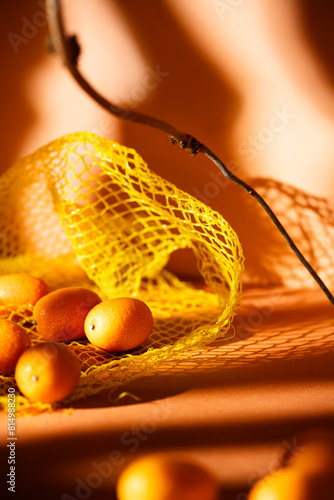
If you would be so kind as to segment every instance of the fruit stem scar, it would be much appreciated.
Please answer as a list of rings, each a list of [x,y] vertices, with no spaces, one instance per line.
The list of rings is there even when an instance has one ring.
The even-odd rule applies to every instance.
[[[31,379],[33,382],[37,382],[38,380],[38,376],[34,375],[33,376],[32,374]]]
[[[94,324],[90,324],[89,328],[91,329],[89,330],[94,330],[95,329],[95,325]]]

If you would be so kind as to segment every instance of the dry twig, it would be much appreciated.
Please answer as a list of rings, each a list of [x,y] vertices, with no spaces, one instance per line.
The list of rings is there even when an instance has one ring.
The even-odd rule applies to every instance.
[[[61,57],[63,63],[68,69],[79,85],[99,104],[105,109],[117,117],[135,122],[158,129],[167,134],[172,144],[179,144],[180,148],[187,151],[192,155],[202,153],[213,162],[223,173],[225,177],[238,185],[248,193],[255,198],[258,203],[262,206],[285,239],[295,254],[317,283],[330,301],[334,306],[334,297],[322,280],[310,264],[305,258],[265,200],[249,185],[233,174],[219,158],[206,146],[191,135],[183,132],[167,122],[129,109],[117,106],[109,101],[95,90],[81,73],[77,64],[80,51],[80,47],[75,36],[67,36],[65,32],[59,0],[46,0],[46,9],[50,34],[50,39],[52,50]]]

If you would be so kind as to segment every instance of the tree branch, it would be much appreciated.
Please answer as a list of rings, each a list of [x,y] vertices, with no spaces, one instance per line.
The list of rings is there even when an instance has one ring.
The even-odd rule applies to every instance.
[[[100,105],[105,109],[117,117],[152,127],[168,134],[170,140],[172,144],[179,144],[180,148],[187,151],[192,155],[202,153],[213,162],[223,173],[225,177],[235,183],[249,194],[255,198],[258,203],[262,206],[268,215],[287,242],[300,261],[318,284],[333,306],[334,304],[334,297],[316,272],[297,247],[275,214],[262,197],[250,186],[232,173],[220,159],[206,146],[200,142],[190,134],[186,134],[167,122],[129,109],[117,106],[98,93],[83,76],[79,70],[77,63],[80,52],[80,47],[75,37],[66,35],[65,33],[60,4],[59,0],[46,0],[46,10],[48,21],[50,35],[50,39],[52,50],[61,57],[63,63],[68,69],[79,85]]]

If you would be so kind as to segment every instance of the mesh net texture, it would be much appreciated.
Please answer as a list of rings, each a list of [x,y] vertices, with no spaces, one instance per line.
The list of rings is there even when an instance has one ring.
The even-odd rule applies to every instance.
[[[82,365],[82,373],[78,387],[68,398],[54,405],[30,402],[17,391],[18,414],[32,414],[60,407],[67,407],[80,400],[106,389],[115,390],[136,377],[147,375],[163,370],[164,363],[185,357],[191,351],[202,350],[215,340],[224,337],[231,330],[231,323],[241,304],[241,279],[244,263],[243,253],[237,235],[221,215],[152,172],[136,151],[89,133],[75,133],[52,142],[31,155],[19,161],[0,177],[0,196],[3,201],[0,225],[0,274],[15,272],[28,272],[45,280],[52,290],[66,286],[81,285],[96,291],[103,299],[122,296],[138,297],[149,305],[154,315],[154,329],[148,340],[138,348],[126,353],[111,354],[94,347],[87,340],[73,341],[68,345],[78,356]],[[192,248],[205,286],[200,288],[180,280],[164,268],[174,250]],[[21,309],[13,311],[7,306],[0,306],[0,315],[18,323],[28,331],[33,344],[42,341],[33,323],[32,308],[23,304]],[[8,387],[16,387],[14,376],[3,374],[0,378],[0,402],[4,408]]]
[[[261,178],[252,179],[252,186],[265,199],[289,233],[304,256],[329,288],[334,287],[334,204],[331,198],[322,198],[308,193],[289,185],[273,179]],[[279,244],[276,239],[275,245],[271,245],[265,256],[260,257],[265,261],[267,282],[274,268],[279,273],[280,283],[293,288],[313,288],[317,286],[315,281],[289,248],[285,245]]]

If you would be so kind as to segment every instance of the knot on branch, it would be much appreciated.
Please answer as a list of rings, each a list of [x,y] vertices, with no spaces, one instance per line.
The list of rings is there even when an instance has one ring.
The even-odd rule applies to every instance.
[[[180,149],[188,151],[193,157],[203,150],[203,144],[195,138],[192,136],[188,134],[183,134],[181,138],[177,138],[174,136],[169,136],[169,138],[170,142],[174,145],[178,143],[180,145]]]
[[[77,65],[77,63],[79,56],[81,52],[81,49],[76,36],[72,35],[73,36],[68,36],[66,40],[66,45],[68,56],[72,64]]]
[[[74,35],[66,37],[66,42],[64,48],[66,51],[66,58],[63,62],[67,65],[72,64],[76,67],[79,56],[81,52],[81,49],[76,36]],[[49,53],[54,54],[58,52],[56,47],[54,38],[50,34],[45,41],[45,46]]]

